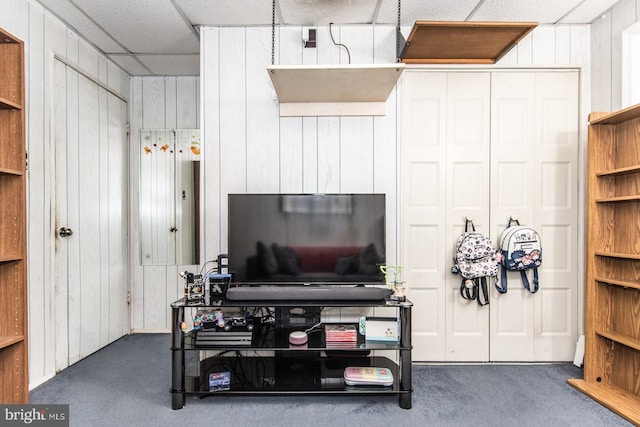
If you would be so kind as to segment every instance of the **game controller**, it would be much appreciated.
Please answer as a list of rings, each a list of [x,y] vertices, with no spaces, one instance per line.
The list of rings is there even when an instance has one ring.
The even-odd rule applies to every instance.
[[[247,331],[253,331],[254,326],[251,320],[244,317],[234,317],[225,319],[225,323],[224,328],[225,331],[229,331],[236,327],[245,327]]]

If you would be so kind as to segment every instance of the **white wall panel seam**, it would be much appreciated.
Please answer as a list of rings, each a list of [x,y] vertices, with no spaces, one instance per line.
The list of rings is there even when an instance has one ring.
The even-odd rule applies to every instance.
[[[248,160],[249,154],[249,144],[248,113],[249,115],[248,106],[249,101],[248,99],[247,68],[248,63],[247,58],[247,27],[244,27],[244,70],[243,74],[244,78],[243,80],[244,86],[244,138],[245,148],[244,152],[245,160],[245,192],[249,191],[248,190],[249,179],[248,174],[249,164]],[[219,204],[219,208],[223,207]]]

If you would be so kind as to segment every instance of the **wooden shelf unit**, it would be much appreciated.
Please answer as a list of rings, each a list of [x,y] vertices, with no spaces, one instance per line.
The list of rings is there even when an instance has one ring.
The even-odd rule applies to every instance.
[[[640,425],[640,228],[640,135],[640,103],[615,113],[594,113],[590,115],[588,156],[587,269],[585,327],[585,346],[584,379],[570,379],[570,384],[636,425]]]
[[[25,170],[26,162],[25,141],[24,80],[24,47],[23,42],[0,28],[0,401],[4,404],[15,404],[28,403],[27,293],[26,246],[26,182]]]

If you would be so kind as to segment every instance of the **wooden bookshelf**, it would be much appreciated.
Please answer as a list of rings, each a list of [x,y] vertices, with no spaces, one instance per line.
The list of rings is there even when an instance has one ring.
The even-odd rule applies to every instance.
[[[570,379],[570,384],[636,425],[640,424],[640,326],[640,104],[614,113],[591,113],[589,127],[587,221],[587,274],[586,291],[584,379]]]
[[[4,404],[28,403],[27,297],[26,244],[25,130],[24,95],[24,47],[23,42],[0,28],[0,402]]]

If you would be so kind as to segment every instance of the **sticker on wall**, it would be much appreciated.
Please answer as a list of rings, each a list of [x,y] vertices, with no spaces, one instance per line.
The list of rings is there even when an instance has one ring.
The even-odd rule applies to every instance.
[[[190,148],[191,152],[195,155],[200,155],[200,145],[199,136],[196,134],[192,134],[191,137],[191,143]]]

